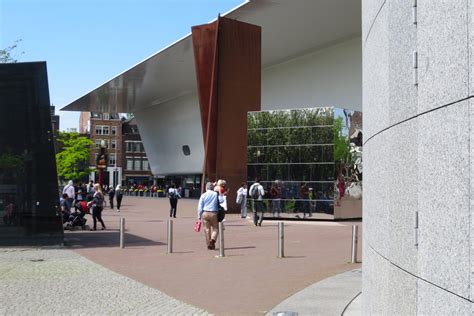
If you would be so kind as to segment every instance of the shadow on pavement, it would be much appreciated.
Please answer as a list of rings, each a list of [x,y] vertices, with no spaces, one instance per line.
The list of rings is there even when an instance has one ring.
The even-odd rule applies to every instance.
[[[246,249],[257,248],[254,246],[245,246],[241,247],[226,247],[223,249],[227,250],[231,250]]]
[[[108,247],[119,247],[119,231],[98,231],[92,232],[76,231],[74,232],[65,232],[64,239],[64,243],[65,247],[74,248],[85,248]],[[135,235],[127,233],[125,233],[125,246],[144,246],[167,245],[164,243],[158,242]]]

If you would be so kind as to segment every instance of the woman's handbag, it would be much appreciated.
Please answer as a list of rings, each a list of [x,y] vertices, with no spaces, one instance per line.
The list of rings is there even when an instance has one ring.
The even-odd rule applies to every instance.
[[[201,220],[197,220],[194,226],[194,230],[197,232],[200,232],[201,227],[202,223]]]
[[[219,193],[215,192],[217,193],[217,206],[218,210],[217,215],[218,222],[222,222],[224,220],[225,216],[225,212],[224,208],[220,205],[219,200]]]
[[[241,194],[237,194],[236,203],[240,205],[241,204],[243,199],[243,195]]]

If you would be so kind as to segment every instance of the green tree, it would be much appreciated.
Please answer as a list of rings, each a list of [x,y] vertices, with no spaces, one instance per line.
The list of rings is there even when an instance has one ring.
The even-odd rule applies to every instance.
[[[93,142],[88,138],[77,133],[59,132],[58,141],[60,150],[56,155],[58,177],[64,181],[70,180],[77,181],[88,175],[93,169],[88,167],[91,149]]]
[[[349,161],[351,157],[350,152],[350,148],[349,141],[347,137],[343,135],[343,130],[344,126],[342,117],[338,117],[334,119],[333,132],[334,130],[334,158],[336,162],[345,163]]]
[[[17,48],[19,41],[20,43],[21,39],[14,41],[14,44],[4,49],[0,49],[0,63],[16,63],[17,61],[18,60],[13,57],[12,52]],[[25,53],[23,52],[19,53],[21,54]]]

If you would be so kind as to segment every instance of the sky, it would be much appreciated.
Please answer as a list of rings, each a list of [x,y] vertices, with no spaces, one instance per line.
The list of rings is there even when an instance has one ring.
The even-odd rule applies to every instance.
[[[50,98],[52,104],[56,106],[56,113],[60,115],[60,129],[78,128],[79,112],[58,111],[63,107],[122,72],[184,36],[189,34],[193,25],[205,24],[216,18],[219,13],[223,14],[244,2],[244,0],[0,0],[0,48],[11,46],[17,40],[21,40],[13,55],[19,62],[40,61],[47,61]]]

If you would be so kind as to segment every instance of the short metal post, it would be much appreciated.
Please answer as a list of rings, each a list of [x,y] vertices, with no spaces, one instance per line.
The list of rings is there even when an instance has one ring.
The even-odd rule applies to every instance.
[[[120,248],[124,248],[124,241],[125,225],[125,218],[121,217],[120,220]]]
[[[224,224],[223,222],[219,222],[219,257],[225,257],[224,242]]]
[[[167,231],[167,253],[169,254],[173,252],[173,239],[172,241],[173,235],[173,222],[172,220],[168,220]]]
[[[357,263],[357,253],[358,235],[358,225],[352,225],[352,244],[351,259],[351,263]]]
[[[284,224],[283,222],[279,222],[278,225],[278,258],[284,258]]]

